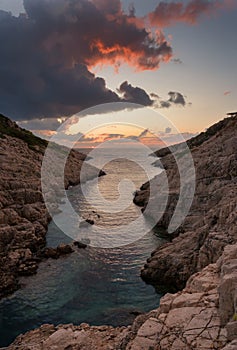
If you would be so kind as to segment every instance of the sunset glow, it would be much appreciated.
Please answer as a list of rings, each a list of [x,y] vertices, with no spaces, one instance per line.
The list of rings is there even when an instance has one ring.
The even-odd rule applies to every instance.
[[[181,132],[192,135],[205,129],[223,116],[227,112],[236,109],[237,92],[236,87],[236,54],[235,26],[237,14],[237,2],[233,0],[205,0],[165,1],[152,0],[148,3],[136,0],[132,6],[128,0],[77,0],[70,6],[63,0],[60,3],[56,0],[42,1],[25,0],[24,5],[22,0],[13,0],[3,4],[0,25],[2,29],[2,51],[7,54],[2,56],[1,66],[5,67],[3,78],[5,82],[11,82],[11,76],[17,72],[17,77],[14,81],[14,91],[4,89],[2,112],[18,121],[21,125],[47,138],[55,133],[63,120],[87,108],[105,103],[130,102],[153,108],[167,116]],[[8,57],[7,52],[14,54],[15,59],[14,68]],[[156,129],[156,125],[151,125],[150,130]],[[104,134],[111,134],[109,129]],[[20,41],[22,49],[17,45]]]

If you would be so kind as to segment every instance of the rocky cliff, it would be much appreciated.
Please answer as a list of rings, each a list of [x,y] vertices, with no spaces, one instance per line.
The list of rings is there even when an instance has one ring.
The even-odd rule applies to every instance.
[[[215,263],[222,253],[224,248],[227,244],[233,244],[237,242],[237,217],[236,213],[237,199],[237,117],[227,118],[213,126],[205,132],[188,141],[193,158],[196,171],[196,189],[192,205],[188,215],[178,230],[171,235],[172,241],[154,251],[142,271],[143,279],[154,284],[172,286],[178,289],[182,289],[191,275],[211,263]],[[175,153],[177,158],[182,158],[182,144],[171,147],[171,151],[166,148],[155,153],[160,158],[168,178],[170,192],[167,206],[165,212],[158,225],[166,229],[173,215],[180,189],[180,178],[173,154]],[[135,202],[145,208],[149,195],[150,183],[142,185],[141,190],[137,192]],[[156,220],[156,207],[149,209],[147,215]],[[159,176],[151,180],[158,182]]]
[[[30,132],[22,129],[9,119],[0,114],[0,298],[12,292],[18,288],[18,277],[22,275],[29,275],[36,272],[40,260],[39,255],[40,250],[44,247],[47,228],[50,218],[48,214],[42,197],[40,177],[41,173],[41,164],[45,150],[47,146],[48,142],[35,136]],[[76,151],[71,151],[66,164],[65,173],[65,187],[80,183],[80,171],[83,161],[86,156]],[[87,166],[88,179],[97,176],[98,170],[88,165]]]
[[[6,350],[47,350],[52,349],[63,350],[68,349],[77,350],[195,350],[219,349],[226,350],[237,350],[237,275],[236,192],[237,162],[236,141],[236,134],[237,118],[229,118],[217,124],[205,133],[189,142],[194,159],[197,176],[197,183],[195,196],[190,213],[183,223],[181,228],[172,235],[172,241],[153,252],[142,272],[143,278],[157,285],[168,285],[173,284],[179,291],[174,294],[167,293],[161,300],[159,308],[143,315],[138,316],[132,325],[128,327],[114,328],[108,326],[94,327],[84,324],[79,326],[67,325],[62,326],[44,325],[37,329],[20,336]],[[159,223],[163,228],[167,227],[172,216],[179,191],[180,184],[174,159],[169,150],[165,149],[156,154],[162,158],[163,166],[166,170],[168,176],[171,192],[167,207],[164,215]],[[144,184],[134,200],[142,206],[146,205],[149,194],[149,184]],[[155,208],[148,214],[155,219]],[[176,146],[174,151],[181,152],[182,146]]]

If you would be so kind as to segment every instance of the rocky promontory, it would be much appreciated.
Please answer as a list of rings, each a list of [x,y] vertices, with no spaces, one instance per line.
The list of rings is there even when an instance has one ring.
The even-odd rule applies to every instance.
[[[0,298],[9,294],[16,290],[19,286],[18,277],[24,275],[30,275],[35,273],[38,267],[38,264],[42,257],[42,249],[45,247],[47,227],[50,220],[50,217],[45,206],[41,190],[41,165],[44,153],[47,146],[48,142],[35,136],[30,132],[21,128],[15,123],[4,116],[0,115]],[[70,185],[75,185],[80,183],[80,170],[86,156],[72,149],[69,155],[65,169],[65,189]],[[98,175],[98,169],[86,164],[87,179],[91,179]]]
[[[153,252],[142,271],[142,279],[157,285],[173,286],[178,290],[183,288],[191,275],[201,270],[209,264],[216,262],[221,255],[226,245],[237,243],[237,216],[236,212],[237,198],[237,117],[227,118],[211,127],[207,131],[188,141],[189,146],[194,162],[196,174],[196,187],[194,197],[190,211],[179,229],[171,234],[172,241],[160,247]],[[161,162],[168,178],[170,192],[166,209],[164,214],[157,226],[167,229],[174,212],[180,189],[180,179],[174,156],[182,160],[183,152],[182,144],[155,152],[160,159],[157,165]],[[142,189],[136,193],[135,203],[145,208],[149,197],[150,183],[142,185]],[[156,220],[157,210],[155,206],[145,212],[155,221]],[[159,175],[151,181],[159,183]]]

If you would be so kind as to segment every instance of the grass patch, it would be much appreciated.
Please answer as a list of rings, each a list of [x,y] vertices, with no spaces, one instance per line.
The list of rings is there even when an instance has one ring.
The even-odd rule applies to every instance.
[[[0,138],[4,139],[5,135],[17,138],[22,140],[27,143],[29,148],[35,151],[43,152],[47,146],[48,142],[36,136],[31,132],[27,130],[21,128],[15,123],[6,117],[0,114]]]

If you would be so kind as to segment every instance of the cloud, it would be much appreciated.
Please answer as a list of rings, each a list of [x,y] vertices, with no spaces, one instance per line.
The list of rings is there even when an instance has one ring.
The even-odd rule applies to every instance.
[[[182,64],[183,63],[181,59],[177,58],[175,58],[171,60],[173,63],[178,64]]]
[[[170,26],[180,22],[192,25],[196,24],[199,19],[204,15],[208,15],[209,16],[219,10],[229,7],[231,1],[227,0],[222,1],[220,0],[209,0],[211,1],[203,0],[192,0],[187,3],[183,1],[174,2],[169,2],[161,1],[157,6],[153,12],[148,15],[151,25],[160,27],[161,28]]]
[[[154,104],[155,100],[151,99],[149,95],[146,92],[146,91],[138,87],[134,87],[126,81],[119,86],[118,92],[122,94],[123,96],[124,101],[134,103],[138,103],[138,100],[140,104],[146,106],[151,106]]]
[[[33,132],[36,136],[38,136],[47,140],[51,140],[49,139],[56,134],[56,132],[51,130],[38,130],[30,129],[32,133]]]
[[[120,0],[76,0],[72,1],[58,0],[25,0],[24,3],[28,16],[34,20],[36,24],[41,27],[46,25],[47,31],[47,35],[45,44],[48,50],[59,49],[69,64],[76,61],[86,64],[88,67],[103,63],[115,64],[118,60],[132,65],[139,69],[148,69],[157,68],[160,62],[168,60],[172,52],[163,35],[158,32],[154,35],[143,26],[142,28],[128,15],[123,12]]]
[[[48,118],[46,119],[40,119],[26,120],[18,122],[18,125],[23,128],[30,130],[42,130],[40,131],[47,130],[55,131],[60,127],[61,123],[61,122],[59,118]]]
[[[153,98],[158,99],[160,98],[158,94],[154,93],[152,93],[149,95]]]
[[[130,5],[128,13],[123,12],[121,0],[24,0],[25,14],[15,17],[10,13],[0,10],[0,43],[1,47],[0,64],[0,74],[2,83],[0,87],[0,111],[5,114],[18,120],[42,118],[53,118],[72,115],[90,107],[109,102],[132,102],[147,106],[156,106],[168,108],[175,105],[186,106],[185,99],[181,93],[172,93],[168,100],[161,100],[156,93],[150,94],[140,87],[133,87],[128,81],[121,84],[118,91],[113,91],[107,87],[105,80],[92,73],[92,68],[99,65],[111,65],[116,68],[125,63],[131,66],[138,71],[159,69],[161,63],[172,61],[178,64],[182,62],[178,59],[172,59],[173,53],[169,42],[172,38],[166,39],[162,27],[173,25],[178,22],[194,25],[202,15],[209,15],[218,10],[232,6],[236,6],[236,2],[231,0],[216,1],[192,0],[187,2],[179,1],[168,2],[161,0],[154,11],[143,17],[137,17],[134,5]]]
[[[171,103],[168,101],[162,101],[161,99],[160,103],[160,107],[163,108],[170,108],[171,107]]]
[[[142,131],[138,137],[140,139],[144,137],[145,137],[150,134],[150,133],[149,129],[144,129],[146,130]]]
[[[101,136],[103,139],[103,141],[116,140],[124,138],[124,135],[122,134],[115,134],[109,133],[111,134],[102,134]],[[95,140],[99,140],[97,139],[99,138],[95,139]]]
[[[168,101],[171,103],[172,103],[184,106],[186,105],[186,102],[184,97],[181,93],[177,92],[169,92],[168,94],[170,97]]]
[[[179,106],[185,107],[187,105],[187,103],[185,99],[184,95],[179,92],[175,92],[171,91],[167,94],[169,95],[169,99],[167,100],[160,100],[160,107],[163,108],[169,108],[174,105]],[[189,106],[191,104],[189,103],[188,103]]]
[[[224,94],[224,96],[227,96],[231,94],[233,92],[229,91],[225,91]]]
[[[170,127],[167,127],[165,130],[165,134],[170,134],[172,130]]]
[[[144,90],[143,89],[138,87],[134,87],[126,81],[121,84],[121,85],[117,91],[123,95],[124,102],[125,101],[133,103],[138,103],[144,106],[149,106],[159,108],[169,108],[172,106],[180,106],[184,107],[188,104],[187,103],[183,94],[179,92],[175,92],[171,91],[168,93],[169,99],[167,100],[162,100],[159,96],[159,95],[155,93],[151,93],[150,95]]]
[[[92,106],[103,103],[125,101],[126,97],[120,98],[117,93],[107,88],[105,80],[95,76],[90,69],[95,65],[106,64],[117,66],[124,63],[131,65],[135,70],[149,70],[158,69],[161,62],[168,62],[172,56],[172,49],[166,40],[164,35],[160,30],[153,32],[146,28],[145,21],[135,16],[135,8],[131,6],[128,15],[122,11],[121,0],[23,0],[26,14],[16,17],[5,11],[0,11],[0,43],[1,47],[0,66],[1,85],[0,90],[1,95],[0,106],[0,111],[19,120],[45,117],[68,116]],[[129,100],[142,104],[144,100],[148,106],[152,101],[136,89],[136,97],[142,97],[140,101],[130,94]]]

